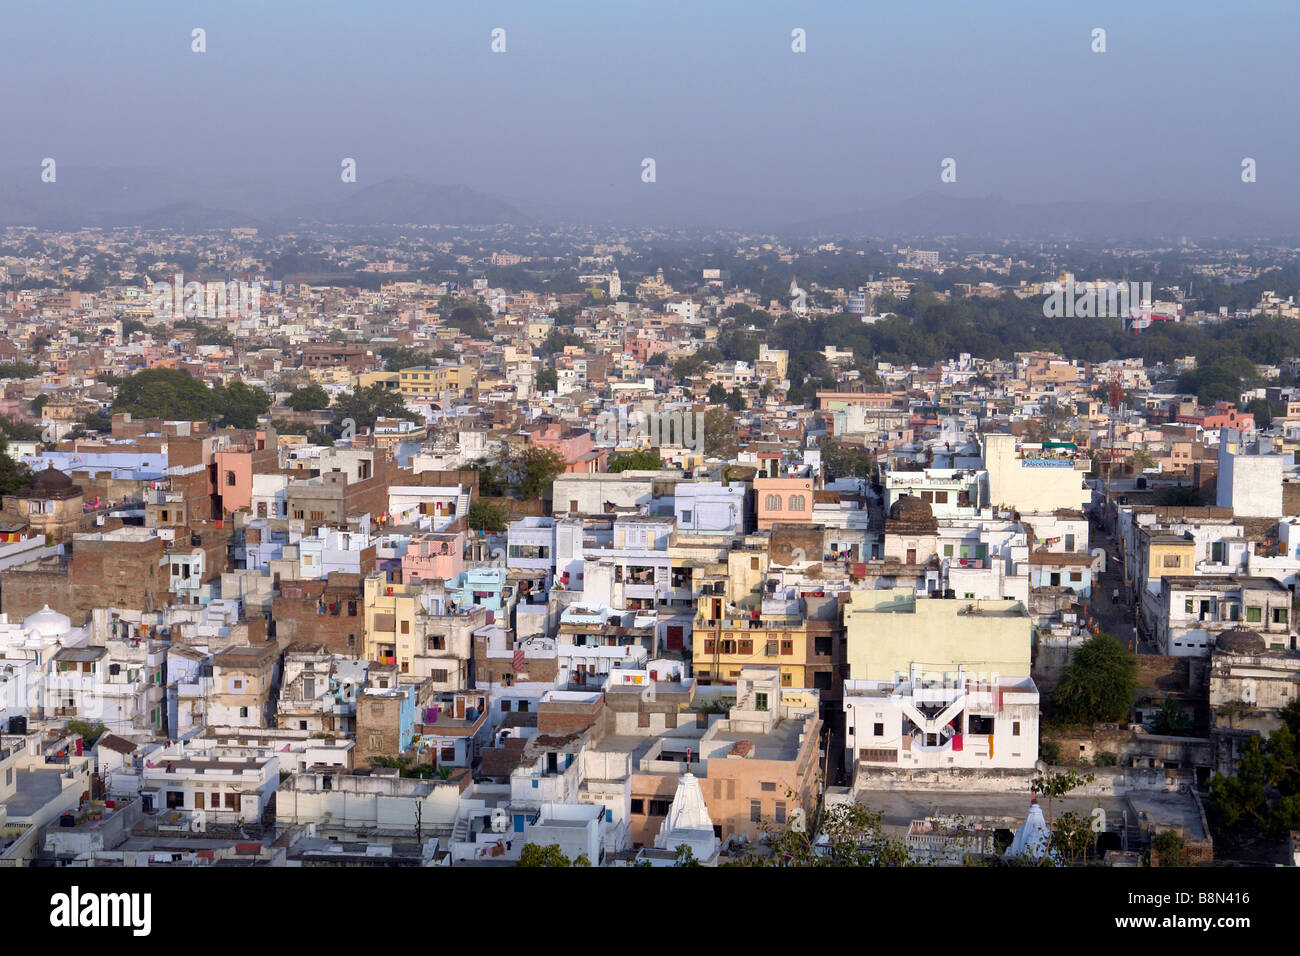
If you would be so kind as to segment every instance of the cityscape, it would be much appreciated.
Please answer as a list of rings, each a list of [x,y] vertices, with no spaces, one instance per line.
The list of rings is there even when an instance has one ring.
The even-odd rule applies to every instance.
[[[81,66],[51,88],[51,115],[16,109],[22,145],[0,150],[0,429],[0,868],[55,874],[50,926],[149,928],[148,909],[116,911],[89,871],[132,873],[159,900],[187,892],[183,869],[558,869],[885,868],[1023,874],[1123,883],[1099,914],[1115,926],[1251,927],[1242,870],[1300,866],[1300,595],[1300,194],[1278,179],[1290,139],[1229,143],[1244,117],[1225,118],[1223,156],[1137,176],[1131,191],[1089,178],[1085,189],[993,168],[963,126],[905,181],[848,188],[837,157],[807,176],[805,142],[742,158],[719,146],[756,95],[729,70],[757,55],[773,108],[837,82],[839,67],[790,78],[861,11],[755,12],[697,79],[665,78],[664,106],[624,76],[591,93],[569,73],[527,84],[551,20],[441,10],[446,23],[458,82],[501,107],[501,136],[441,114],[445,152],[383,124],[416,121],[400,79],[419,67],[393,42],[390,101],[366,78],[338,101],[337,136],[323,147],[318,103],[301,103],[300,141],[269,119],[310,85],[345,15],[331,2],[301,27],[319,53],[288,48],[278,86],[235,144],[222,134],[190,160],[175,142],[135,154],[98,116]],[[196,90],[158,89],[158,100],[256,84],[241,71],[279,16],[241,3],[174,14],[153,3],[129,3],[120,21],[87,9],[73,44],[99,25],[137,23],[167,76],[199,71]],[[1143,15],[1109,8],[1046,18],[1076,77],[1109,56],[1128,77]],[[353,22],[369,69],[386,65],[369,32],[427,12],[400,2]],[[1244,57],[1262,20],[1296,17],[1263,3],[1229,40]],[[932,133],[881,108],[900,151]],[[637,7],[603,25],[575,16],[576,41],[651,14]],[[687,95],[701,95],[715,129],[676,112]],[[1232,874],[1233,882],[1153,882],[1173,873]],[[700,148],[652,142],[679,121]],[[124,97],[146,81],[127,70],[104,81]],[[699,29],[742,15],[722,1]],[[643,109],[639,139],[613,129]],[[903,45],[920,28],[895,11]],[[566,134],[539,135],[537,110]],[[551,101],[560,84],[580,117]],[[71,137],[49,118],[89,124]],[[755,185],[765,161],[781,184]],[[734,171],[698,173],[711,156]],[[749,50],[766,30],[774,53]],[[629,65],[650,53],[629,39]]]

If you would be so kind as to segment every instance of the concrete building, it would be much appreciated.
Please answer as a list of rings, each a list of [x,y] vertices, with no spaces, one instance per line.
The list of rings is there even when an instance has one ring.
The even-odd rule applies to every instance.
[[[983,680],[993,675],[1029,675],[1033,628],[1026,608],[1019,601],[967,601],[919,598],[911,587],[872,591],[853,591],[845,612],[849,679],[892,681],[919,663],[927,674],[954,672],[960,667]]]

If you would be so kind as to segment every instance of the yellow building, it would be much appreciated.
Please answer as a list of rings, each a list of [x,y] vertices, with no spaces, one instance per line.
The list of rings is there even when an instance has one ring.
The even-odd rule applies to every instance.
[[[1028,676],[1031,670],[1032,623],[1026,608],[1017,600],[974,601],[917,598],[913,588],[896,588],[884,590],[854,590],[844,610],[850,680],[892,680],[899,674],[907,674],[913,665],[938,676],[956,672],[959,665],[970,675]]]
[[[404,398],[410,400],[435,399],[445,392],[452,392],[459,395],[474,387],[476,380],[475,369],[460,364],[403,368],[399,373],[399,390]]]
[[[356,388],[367,388],[373,385],[379,385],[388,390],[397,390],[400,385],[400,373],[389,371],[371,371],[359,373],[356,377],[355,384]]]
[[[419,585],[390,584],[385,572],[376,572],[366,577],[364,584],[365,655],[368,660],[397,665],[400,673],[409,673],[416,653],[416,638],[415,617],[419,604],[417,599],[421,589]]]

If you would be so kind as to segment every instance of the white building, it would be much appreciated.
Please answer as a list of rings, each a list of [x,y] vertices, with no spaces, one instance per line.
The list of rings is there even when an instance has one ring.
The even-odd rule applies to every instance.
[[[1039,693],[1031,677],[1003,677],[996,675],[968,675],[961,669],[941,680],[923,680],[921,665],[912,665],[910,675],[891,681],[845,680],[843,706],[846,719],[846,765],[877,769],[1032,769],[1038,758]]]

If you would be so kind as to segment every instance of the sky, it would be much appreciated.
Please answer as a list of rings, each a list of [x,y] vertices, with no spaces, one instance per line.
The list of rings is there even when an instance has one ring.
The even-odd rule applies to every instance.
[[[268,203],[297,189],[326,199],[341,191],[340,162],[354,157],[360,185],[400,175],[553,204],[616,204],[655,195],[698,198],[725,213],[748,209],[794,220],[877,206],[932,190],[1026,201],[1224,200],[1300,209],[1300,129],[1292,102],[1300,85],[1300,3],[1288,2],[1009,2],[681,0],[527,0],[523,2],[374,0],[40,0],[7,6],[0,41],[1,180],[38,175],[44,156],[66,167],[153,167],[189,177],[265,184]],[[1257,183],[1241,182],[1242,158],[1256,159]],[[939,181],[944,158],[956,159],[957,182]],[[191,52],[191,30],[205,29],[207,52]],[[1106,30],[1106,53],[1092,52],[1092,30]],[[643,159],[654,158],[656,183],[642,183]],[[806,53],[791,51],[794,29],[806,31]],[[505,53],[490,50],[496,28],[505,30]]]

